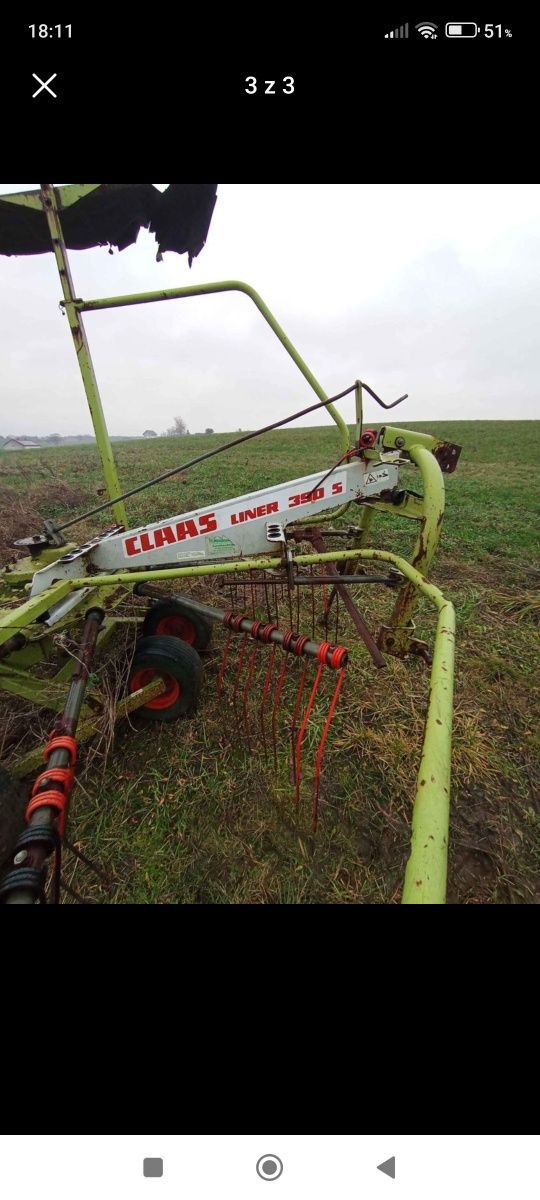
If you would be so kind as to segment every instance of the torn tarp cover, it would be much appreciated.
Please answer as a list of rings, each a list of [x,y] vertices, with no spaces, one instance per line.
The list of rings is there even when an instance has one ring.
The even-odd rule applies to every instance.
[[[152,185],[104,184],[60,212],[60,219],[67,249],[83,249],[103,245],[114,246],[122,250],[136,241],[140,228],[144,226],[154,232],[158,243],[158,258],[167,250],[189,254],[189,266],[205,244],[216,200],[217,184],[170,184],[163,193]],[[6,255],[38,254],[53,250],[46,218],[42,211],[4,200],[0,196],[0,253]]]

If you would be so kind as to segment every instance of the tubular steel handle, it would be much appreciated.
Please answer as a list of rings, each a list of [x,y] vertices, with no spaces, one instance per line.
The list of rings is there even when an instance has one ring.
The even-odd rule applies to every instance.
[[[408,394],[405,394],[392,403],[388,404],[384,403],[378,395],[364,382],[360,380],[361,387],[366,390],[379,406],[386,410],[392,409],[408,398]]]

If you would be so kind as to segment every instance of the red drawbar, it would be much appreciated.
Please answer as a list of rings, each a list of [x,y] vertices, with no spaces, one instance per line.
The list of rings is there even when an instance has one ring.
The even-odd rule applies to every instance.
[[[180,614],[173,614],[160,620],[155,630],[156,634],[163,634],[175,637],[193,646],[196,639],[196,631],[194,626],[188,618]]]
[[[146,686],[159,676],[166,685],[166,690],[147,702],[144,707],[157,710],[165,709],[175,704],[181,694],[181,687],[179,681],[169,674],[148,666],[134,673],[129,682],[129,689],[132,693]]]

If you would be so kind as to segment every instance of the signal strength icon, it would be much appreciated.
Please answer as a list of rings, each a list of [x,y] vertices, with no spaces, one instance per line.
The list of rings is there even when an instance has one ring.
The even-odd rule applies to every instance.
[[[403,26],[402,26],[395,30],[384,35],[386,39],[387,38],[408,38],[409,34],[409,24],[407,23]]]
[[[431,22],[421,22],[415,26],[418,32],[425,38],[430,39],[436,37],[437,25]]]

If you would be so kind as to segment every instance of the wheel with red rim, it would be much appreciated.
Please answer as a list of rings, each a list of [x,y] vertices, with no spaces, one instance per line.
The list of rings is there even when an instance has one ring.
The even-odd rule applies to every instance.
[[[176,637],[164,635],[143,637],[137,646],[131,669],[128,686],[130,694],[148,685],[157,677],[165,682],[165,690],[135,711],[146,720],[169,722],[188,715],[195,710],[202,680],[202,663],[196,650],[188,643]]]
[[[205,650],[211,640],[212,624],[204,618],[190,610],[189,605],[171,598],[157,603],[150,608],[143,623],[143,636],[162,635],[176,638],[192,646],[199,652]]]

